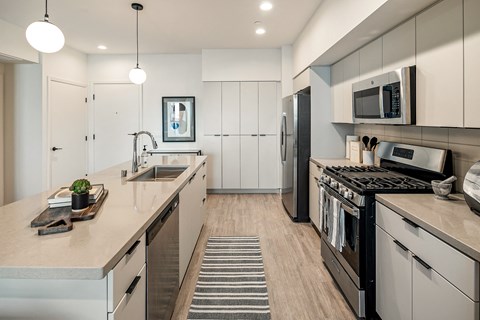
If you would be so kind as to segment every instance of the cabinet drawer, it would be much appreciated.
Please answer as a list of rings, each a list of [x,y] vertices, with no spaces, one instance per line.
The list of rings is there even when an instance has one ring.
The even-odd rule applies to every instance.
[[[309,167],[310,171],[310,175],[311,173],[314,177],[319,178],[323,171],[323,168],[320,166],[311,161],[310,162]]]
[[[420,258],[474,301],[479,301],[479,264],[462,253],[418,226],[413,226],[400,215],[383,205],[377,202],[376,205],[376,218],[377,224],[393,237],[399,241],[405,246],[414,254]]]
[[[126,291],[145,263],[145,254],[146,250],[145,233],[129,250],[117,264],[108,274],[107,282],[108,312],[113,312],[113,311],[124,296]]]
[[[441,276],[433,269],[426,270],[418,261],[413,261],[413,295],[412,299],[413,309],[413,320],[422,320],[426,319],[445,320],[459,319],[466,320],[474,320],[479,319],[479,303],[473,301]]]
[[[145,320],[146,310],[146,265],[144,264],[140,271],[136,276],[140,277],[133,290],[131,293],[125,293],[125,292],[117,306],[112,313],[108,313],[108,320]]]

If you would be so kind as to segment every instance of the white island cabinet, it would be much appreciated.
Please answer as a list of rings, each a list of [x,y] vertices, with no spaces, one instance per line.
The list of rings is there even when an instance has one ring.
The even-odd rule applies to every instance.
[[[145,320],[147,303],[146,296],[147,279],[146,239],[145,232],[176,195],[180,193],[181,200],[179,228],[181,254],[188,258],[183,266],[187,266],[203,224],[206,195],[206,157],[189,155],[171,156],[156,155],[149,160],[150,166],[157,165],[186,166],[185,171],[172,181],[142,182],[128,181],[133,175],[129,172],[126,178],[120,178],[120,170],[130,169],[131,161],[89,176],[91,183],[103,183],[109,194],[94,219],[75,223],[71,232],[42,236],[38,236],[36,229],[30,228],[29,224],[47,205],[47,198],[53,190],[16,202],[0,208],[0,296],[0,319],[71,320],[95,320],[99,319],[118,320]],[[138,176],[142,173],[150,168],[139,169]]]
[[[411,319],[416,320],[430,319],[443,320],[459,319],[466,320],[478,320],[480,316],[479,309],[479,263],[462,253],[425,230],[414,222],[398,214],[384,205],[376,202],[376,311],[383,320]]]

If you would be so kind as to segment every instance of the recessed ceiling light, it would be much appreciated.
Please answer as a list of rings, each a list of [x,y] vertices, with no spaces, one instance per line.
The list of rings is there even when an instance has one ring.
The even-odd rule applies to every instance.
[[[105,50],[108,48],[104,45],[98,45],[97,48],[101,50]]]
[[[262,27],[258,27],[260,28],[257,28],[255,32],[256,32],[257,35],[262,35],[266,33],[266,30]]]
[[[260,9],[264,11],[270,11],[273,7],[272,3],[268,2],[262,2],[260,6]]]

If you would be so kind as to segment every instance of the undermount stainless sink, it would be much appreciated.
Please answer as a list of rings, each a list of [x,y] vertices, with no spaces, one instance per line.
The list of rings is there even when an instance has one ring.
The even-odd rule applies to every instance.
[[[156,165],[141,173],[140,174],[129,179],[126,181],[173,181],[189,167],[187,166],[168,166]]]

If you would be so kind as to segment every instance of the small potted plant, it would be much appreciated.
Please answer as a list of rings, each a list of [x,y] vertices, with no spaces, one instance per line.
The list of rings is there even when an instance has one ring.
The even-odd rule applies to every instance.
[[[87,179],[76,179],[72,184],[69,189],[72,193],[72,211],[80,211],[88,207],[89,203],[89,191],[92,187],[90,183]]]

